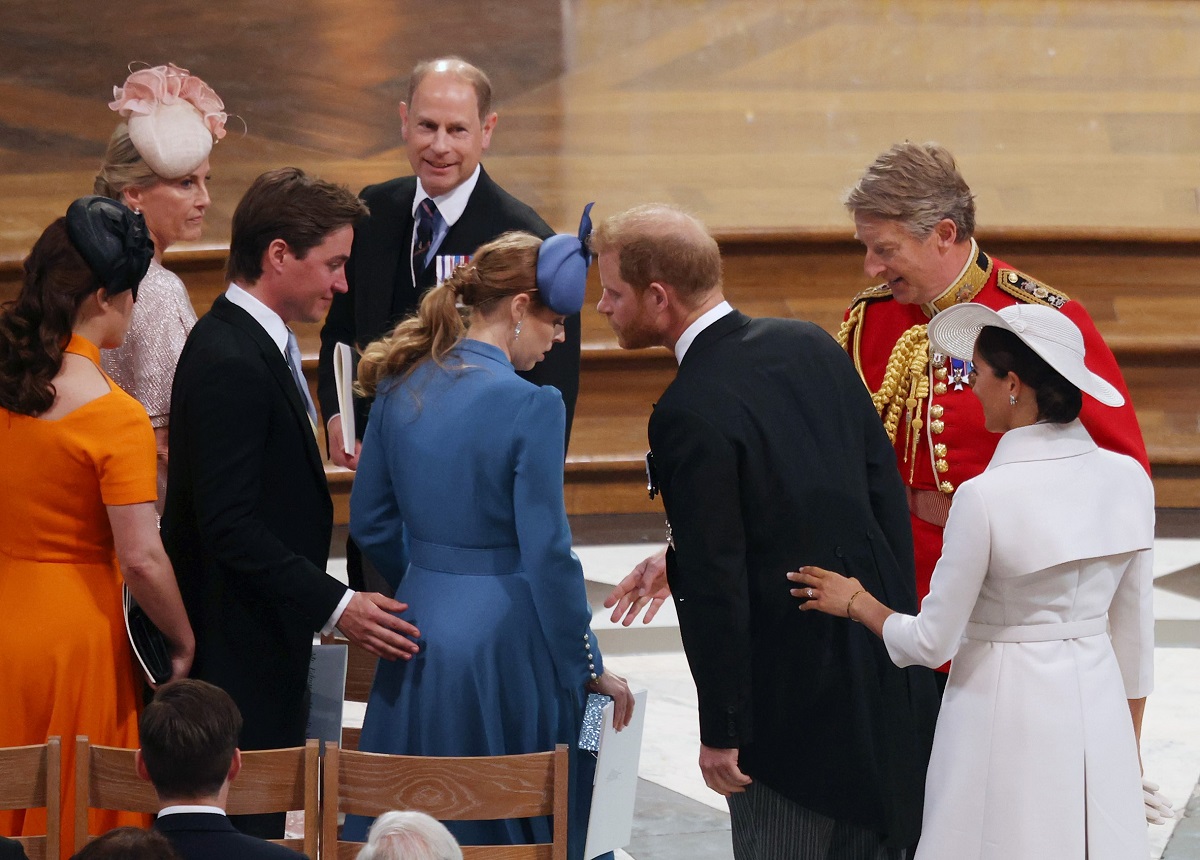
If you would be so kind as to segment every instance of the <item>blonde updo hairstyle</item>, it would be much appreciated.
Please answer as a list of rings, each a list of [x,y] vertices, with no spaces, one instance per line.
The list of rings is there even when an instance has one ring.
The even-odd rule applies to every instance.
[[[123,192],[128,188],[147,188],[161,179],[143,159],[130,138],[127,123],[121,122],[117,126],[109,140],[105,154],[99,170],[94,180],[94,193],[123,203]]]
[[[541,304],[536,291],[536,271],[538,252],[543,240],[526,232],[509,232],[478,248],[469,263],[459,266],[447,280],[425,293],[415,314],[400,322],[390,334],[372,343],[364,350],[358,366],[357,392],[362,396],[373,396],[385,379],[403,379],[423,360],[430,359],[441,365],[450,350],[468,330],[474,319],[504,312],[504,301],[522,293],[530,293],[535,307]],[[456,306],[460,298],[464,312]]]

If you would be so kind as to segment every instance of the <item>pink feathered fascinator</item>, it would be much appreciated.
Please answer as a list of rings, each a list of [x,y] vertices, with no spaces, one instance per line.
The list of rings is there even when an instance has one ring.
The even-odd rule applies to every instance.
[[[123,87],[114,87],[114,100],[108,106],[127,119],[130,138],[138,152],[155,173],[166,179],[180,178],[196,169],[210,154],[214,141],[224,138],[227,115],[222,101],[209,86],[186,70],[171,64],[137,70],[130,74]]]

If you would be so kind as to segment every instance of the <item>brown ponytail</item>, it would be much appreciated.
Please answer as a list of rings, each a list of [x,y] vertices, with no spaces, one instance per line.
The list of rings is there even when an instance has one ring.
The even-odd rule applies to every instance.
[[[431,359],[440,365],[447,354],[465,333],[475,313],[484,313],[498,300],[536,289],[536,256],[542,240],[528,233],[509,232],[480,247],[470,263],[458,267],[448,280],[428,291],[421,300],[417,313],[398,324],[391,334],[369,345],[364,351],[358,366],[357,392],[362,396],[373,396],[382,382],[389,377],[401,378],[409,374],[422,360]],[[466,323],[456,305],[459,296],[470,314]]]

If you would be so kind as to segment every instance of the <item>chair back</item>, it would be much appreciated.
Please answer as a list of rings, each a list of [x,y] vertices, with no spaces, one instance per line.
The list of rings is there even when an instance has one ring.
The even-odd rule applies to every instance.
[[[369,699],[378,662],[378,658],[357,644],[341,637],[326,635],[322,637],[322,644],[343,644],[347,646],[347,671],[345,691],[345,701],[365,704]],[[339,746],[345,750],[358,750],[361,728],[355,727],[345,727],[342,731],[342,742]]]
[[[7,748],[0,748],[0,810],[46,809],[47,831],[45,836],[15,836],[30,860],[58,860],[60,853],[61,825],[61,747],[59,737],[53,736],[44,744]]]
[[[319,743],[315,738],[302,747],[242,752],[242,768],[230,787],[225,808],[230,815],[269,813],[302,809],[305,814],[304,838],[272,840],[316,859],[319,824]],[[78,798],[76,813],[76,852],[92,837],[87,833],[89,808],[156,813],[159,807],[153,787],[136,774],[135,750],[92,745],[82,735],[77,740],[76,779]]]
[[[322,852],[324,860],[353,860],[362,844],[337,840],[338,813],[375,816],[394,809],[420,811],[440,820],[485,820],[553,816],[553,843],[505,846],[463,846],[464,859],[473,860],[566,860],[567,844],[568,784],[568,747],[560,744],[553,752],[491,757],[430,757],[387,755],[343,750],[327,744],[324,758],[322,828]]]

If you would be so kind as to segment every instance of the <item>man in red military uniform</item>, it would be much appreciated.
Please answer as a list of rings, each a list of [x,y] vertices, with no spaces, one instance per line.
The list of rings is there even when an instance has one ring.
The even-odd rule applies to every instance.
[[[1134,457],[1149,471],[1148,458],[1126,385],[1115,361],[1083,306],[1061,293],[983,252],[974,240],[975,201],[950,152],[936,144],[901,143],[880,155],[846,196],[845,204],[854,218],[857,238],[866,246],[864,269],[868,276],[884,282],[855,296],[838,334],[871,395],[895,447],[897,464],[907,491],[914,539],[918,600],[928,593],[931,574],[941,553],[943,530],[956,486],[984,471],[1001,437],[985,430],[982,409],[966,384],[970,361],[931,353],[925,328],[934,314],[958,302],[975,301],[996,310],[1022,301],[1059,308],[1084,334],[1088,367],[1115,385],[1126,398],[1123,408],[1103,407],[1086,394],[1080,418],[1099,446]],[[615,588],[606,601],[614,619],[629,625],[645,607],[648,622],[667,596],[661,553],[644,561]]]
[[[1001,437],[985,430],[982,409],[965,382],[971,362],[930,352],[926,328],[934,313],[961,302],[977,302],[995,310],[1021,302],[1052,306],[1067,315],[1083,332],[1089,368],[1115,385],[1127,399],[1123,408],[1105,408],[1085,394],[1081,420],[1099,446],[1134,457],[1149,471],[1144,443],[1120,369],[1085,309],[1076,301],[985,253],[974,240],[975,214],[973,197],[948,151],[939,145],[902,143],[879,156],[844,200],[855,221],[856,237],[866,246],[865,273],[884,282],[855,296],[838,334],[874,401],[895,448],[898,468],[908,491],[915,550],[918,598],[928,594],[930,576],[941,553],[943,530],[956,486],[984,471]]]

